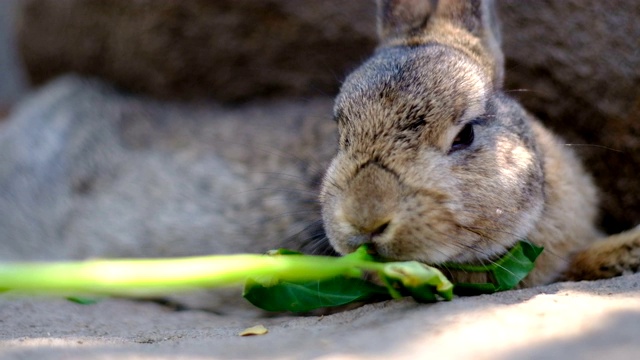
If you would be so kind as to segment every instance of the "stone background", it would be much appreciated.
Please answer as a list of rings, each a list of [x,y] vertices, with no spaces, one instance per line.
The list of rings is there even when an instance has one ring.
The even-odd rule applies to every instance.
[[[28,89],[27,78],[23,64],[18,54],[17,47],[16,30],[17,10],[20,0],[8,0],[0,2],[0,77],[3,81],[0,81],[0,121],[7,115],[11,106],[25,95]]]

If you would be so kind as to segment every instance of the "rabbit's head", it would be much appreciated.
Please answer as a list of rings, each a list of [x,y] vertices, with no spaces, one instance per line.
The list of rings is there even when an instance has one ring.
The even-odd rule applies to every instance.
[[[541,214],[545,203],[542,159],[534,139],[527,114],[517,103],[502,93],[503,61],[492,3],[475,0],[387,0],[379,2],[379,31],[381,43],[374,56],[347,78],[335,103],[335,117],[339,130],[339,149],[324,178],[321,195],[323,220],[330,243],[341,254],[353,252],[360,244],[369,243],[383,257],[400,260],[416,260],[432,264],[449,261],[480,262],[502,253],[528,234]]]

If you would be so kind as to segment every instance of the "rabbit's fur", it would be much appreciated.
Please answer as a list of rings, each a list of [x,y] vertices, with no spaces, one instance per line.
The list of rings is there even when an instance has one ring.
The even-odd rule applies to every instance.
[[[322,212],[326,232],[333,249],[342,254],[351,252],[364,243],[370,243],[381,256],[401,260],[416,260],[435,265],[447,262],[486,263],[503,254],[519,240],[526,239],[545,248],[534,269],[521,285],[532,286],[559,279],[566,270],[571,279],[615,276],[627,270],[636,270],[640,254],[633,256],[634,242],[640,243],[638,231],[621,235],[622,240],[603,242],[589,248],[601,236],[594,225],[598,208],[596,188],[572,151],[503,91],[503,56],[501,51],[499,30],[492,1],[442,0],[381,0],[378,5],[380,45],[373,56],[346,79],[336,100],[334,110],[340,137],[339,149],[324,178],[321,194]],[[451,274],[459,281],[483,281],[466,274]],[[574,253],[582,251],[571,265]],[[611,252],[605,260],[600,254]]]

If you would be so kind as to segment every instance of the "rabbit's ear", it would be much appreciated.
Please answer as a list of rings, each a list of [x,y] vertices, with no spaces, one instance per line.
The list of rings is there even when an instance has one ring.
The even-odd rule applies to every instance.
[[[378,34],[383,42],[392,39],[414,36],[422,32],[426,26],[429,19],[435,11],[438,0],[378,0]]]
[[[493,65],[494,80],[499,87],[502,83],[504,60],[502,52],[500,48],[501,38],[494,1],[490,0],[378,0],[378,31],[382,43],[407,42],[413,44],[419,43],[422,39],[430,41],[441,41],[445,43],[451,42],[451,37],[460,37],[456,30],[462,30],[481,41],[483,55]],[[456,43],[464,46],[465,41],[459,39]]]
[[[476,37],[480,39],[487,55],[491,57],[497,68],[496,70],[499,74],[500,83],[502,81],[503,65],[504,61],[501,49],[501,34],[494,0],[440,0],[437,9],[437,17],[455,26],[466,30]]]

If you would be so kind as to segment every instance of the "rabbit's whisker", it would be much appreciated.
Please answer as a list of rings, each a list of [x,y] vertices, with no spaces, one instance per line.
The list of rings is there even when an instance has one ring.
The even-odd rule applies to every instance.
[[[603,145],[591,144],[573,144],[565,143],[564,146],[569,147],[585,147],[601,149],[619,153],[625,153],[625,151],[620,150],[609,147]]]

